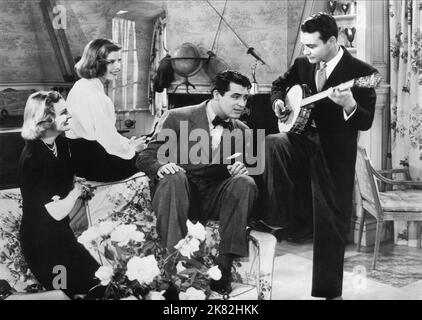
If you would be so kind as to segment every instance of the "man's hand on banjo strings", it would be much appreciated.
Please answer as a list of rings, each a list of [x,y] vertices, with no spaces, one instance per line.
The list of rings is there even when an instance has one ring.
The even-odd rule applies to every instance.
[[[280,122],[284,123],[289,117],[290,112],[291,114],[291,109],[287,106],[285,106],[284,102],[280,99],[278,99],[274,101],[273,106],[273,110],[276,116],[279,120]]]
[[[353,112],[353,111],[356,107],[357,104],[354,98],[350,89],[342,90],[336,87],[332,88],[330,88],[329,96],[328,96],[332,101],[341,106],[342,106],[347,115]]]

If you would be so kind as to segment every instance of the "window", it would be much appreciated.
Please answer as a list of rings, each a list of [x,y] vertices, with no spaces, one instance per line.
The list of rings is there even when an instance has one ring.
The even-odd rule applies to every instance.
[[[115,81],[111,85],[110,83],[108,94],[114,103],[116,111],[128,111],[137,109],[138,105],[138,62],[135,27],[135,22],[121,17],[112,19],[112,39],[122,46],[122,56],[121,71]]]

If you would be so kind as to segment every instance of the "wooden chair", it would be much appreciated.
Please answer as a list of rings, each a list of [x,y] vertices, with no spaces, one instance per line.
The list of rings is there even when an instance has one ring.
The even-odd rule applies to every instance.
[[[358,147],[356,166],[356,175],[358,187],[360,191],[361,205],[357,206],[357,215],[360,216],[357,251],[360,251],[363,229],[365,218],[365,212],[371,214],[377,221],[374,253],[372,269],[375,269],[379,250],[383,224],[384,221],[409,221],[417,224],[417,236],[418,246],[420,249],[421,243],[420,221],[422,221],[422,181],[411,181],[408,169],[397,169],[376,171],[372,166],[364,148]],[[387,191],[381,192],[377,183],[376,179],[388,185],[395,186],[401,186],[400,190]],[[385,177],[399,173],[404,174],[407,179],[401,181],[392,179]]]

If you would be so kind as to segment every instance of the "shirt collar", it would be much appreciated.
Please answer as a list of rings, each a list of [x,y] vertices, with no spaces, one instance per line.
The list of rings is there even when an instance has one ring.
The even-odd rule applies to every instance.
[[[206,110],[208,121],[210,128],[213,128],[212,122],[214,119],[216,115],[211,106],[211,104],[209,100],[208,103],[206,105]]]
[[[91,79],[82,78],[84,79],[90,83],[97,89],[103,93],[105,93],[104,85],[103,85],[102,81],[98,78],[89,78]]]
[[[206,107],[206,111],[209,125],[212,130],[214,127],[212,123],[212,122],[215,118],[217,116],[214,111],[211,105],[211,100],[207,103]],[[227,119],[223,121],[227,121],[226,122],[230,121],[230,119]]]
[[[330,60],[331,61],[326,62],[326,74],[327,78],[328,78],[341,59],[344,53],[344,52],[340,45],[338,52],[335,57]],[[322,66],[322,62],[320,62],[321,67]]]

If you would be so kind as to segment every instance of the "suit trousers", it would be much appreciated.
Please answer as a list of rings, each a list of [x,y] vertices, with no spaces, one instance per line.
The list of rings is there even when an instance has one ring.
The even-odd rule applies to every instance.
[[[313,224],[314,245],[313,256],[313,275],[312,296],[329,298],[341,296],[342,292],[343,270],[346,234],[342,233],[345,216],[339,208],[337,191],[335,187],[320,144],[319,137],[315,129],[310,128],[301,135],[290,133],[280,133],[267,136],[266,141],[266,167],[262,176],[263,184],[262,200],[265,210],[262,219],[270,225],[287,227],[295,229],[301,226],[305,228]]]
[[[174,245],[187,234],[186,219],[199,221],[204,224],[209,220],[220,220],[220,234],[221,240],[219,246],[219,254],[233,254],[239,256],[248,256],[248,245],[246,232],[248,217],[252,210],[258,194],[258,190],[254,181],[250,176],[242,175],[214,180],[206,180],[188,177],[190,176],[180,171],[171,175],[166,175],[163,179],[159,180],[155,190],[152,202],[157,218],[157,227],[163,246],[173,251]]]

